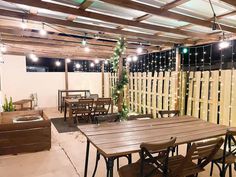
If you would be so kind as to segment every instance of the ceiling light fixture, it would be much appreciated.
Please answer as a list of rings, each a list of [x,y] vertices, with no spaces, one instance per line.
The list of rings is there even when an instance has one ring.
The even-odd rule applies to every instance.
[[[95,59],[95,63],[98,64],[99,62],[99,60],[97,59]]]
[[[56,61],[55,64],[57,67],[61,66],[61,62],[60,61]]]
[[[135,57],[134,55],[132,59],[135,63],[138,59],[138,58],[135,54]]]
[[[95,65],[96,64],[92,63],[91,62],[90,67],[94,67]]]
[[[78,62],[75,66],[78,70],[81,66]]]
[[[136,49],[137,54],[141,54],[143,52],[143,48],[140,42],[140,46]]]
[[[29,57],[33,62],[37,62],[39,59],[35,54],[31,53],[30,52]]]
[[[66,58],[66,63],[70,63],[71,61],[71,59],[70,58]]]
[[[86,39],[83,39],[82,41],[82,45],[85,46],[86,46],[87,42]]]
[[[7,47],[3,44],[2,43],[0,50],[2,53],[6,53],[7,51]]]
[[[24,31],[27,27],[27,24],[22,17],[21,27]]]

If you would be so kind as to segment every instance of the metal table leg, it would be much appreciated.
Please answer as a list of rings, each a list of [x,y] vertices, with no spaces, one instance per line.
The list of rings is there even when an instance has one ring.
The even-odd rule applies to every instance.
[[[108,177],[113,177],[113,170],[114,162],[115,158],[113,157],[109,157],[107,163],[107,173]]]
[[[88,165],[89,156],[90,144],[89,140],[87,140],[86,154],[85,164],[84,177],[87,177]]]
[[[97,153],[96,160],[95,167],[92,177],[96,177],[95,176],[97,169],[98,163],[100,159],[100,154],[97,150]]]
[[[64,116],[64,121],[66,121],[67,108],[67,104],[65,103]]]

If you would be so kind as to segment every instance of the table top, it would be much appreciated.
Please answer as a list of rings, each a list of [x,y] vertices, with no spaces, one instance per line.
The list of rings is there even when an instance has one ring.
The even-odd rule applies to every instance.
[[[19,105],[31,102],[33,100],[31,99],[24,99],[17,101],[13,102],[14,105]]]
[[[79,129],[86,137],[104,156],[108,157],[124,155],[141,151],[140,150],[140,144],[143,142],[147,142],[152,143],[159,142],[167,140],[172,137],[177,137],[176,145],[183,144],[205,139],[222,136],[225,135],[228,127],[227,126],[219,125],[203,121],[203,120],[188,116],[180,116],[182,117],[168,118],[157,119],[143,120],[139,120],[120,122],[102,124],[94,125],[86,125],[78,126]]]

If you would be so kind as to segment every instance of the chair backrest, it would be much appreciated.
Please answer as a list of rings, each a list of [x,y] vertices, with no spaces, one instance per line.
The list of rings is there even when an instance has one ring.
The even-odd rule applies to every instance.
[[[95,116],[95,123],[98,124],[102,123],[103,122],[118,122],[120,119],[120,117],[118,113],[111,113],[113,114],[101,115]]]
[[[148,118],[152,119],[153,118],[152,114],[142,114],[138,115],[130,115],[127,120],[130,120],[128,121],[133,120],[139,120],[143,118]]]
[[[90,96],[88,98],[92,99],[97,100],[99,96],[98,94],[90,94]]]
[[[187,153],[184,160],[182,162],[179,166],[174,173],[176,174],[176,177],[182,177],[182,173],[184,168],[190,163],[195,160],[199,160],[199,162],[197,166],[200,168],[204,168],[207,164],[209,164],[215,155],[222,145],[224,141],[223,138],[216,138],[218,139],[214,139],[200,142],[196,142],[192,144]]]
[[[91,108],[93,107],[94,100],[92,99],[79,99],[78,104],[77,103],[78,108],[88,108],[86,109]]]
[[[95,112],[99,111],[99,108],[105,108],[105,114],[107,114],[108,113],[112,102],[111,98],[98,98],[96,102],[95,111],[94,109]]]
[[[170,138],[170,140],[165,141],[158,143],[153,144],[151,143],[142,143],[140,146],[141,150],[140,154],[141,160],[140,176],[142,177],[146,177],[144,175],[144,167],[145,163],[151,163],[156,167],[154,171],[148,173],[148,176],[152,176],[151,175],[150,173],[158,171],[160,172],[166,177],[168,176],[168,159],[171,148],[173,148],[176,140],[176,138]]]
[[[179,116],[180,112],[179,110],[161,110],[163,111],[158,111],[159,115],[160,113],[161,118],[168,117],[172,117]]]

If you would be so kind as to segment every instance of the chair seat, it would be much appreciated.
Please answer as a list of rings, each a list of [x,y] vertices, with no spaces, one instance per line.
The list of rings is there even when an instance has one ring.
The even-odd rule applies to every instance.
[[[174,177],[176,172],[177,172],[177,168],[178,170],[180,165],[185,159],[185,157],[181,155],[177,155],[179,156],[173,156],[169,158],[168,164],[168,168],[170,171],[170,175],[168,176]],[[186,176],[187,176],[199,173],[200,172],[205,171],[203,170],[205,169],[198,167],[198,165],[193,162],[189,162],[183,170],[183,174],[181,175]]]
[[[224,162],[222,161],[223,159],[222,160],[223,156],[223,152],[224,152],[221,148],[216,154],[213,159],[213,161],[220,163]],[[232,154],[228,155],[227,154],[225,161],[226,164],[232,164],[236,162],[236,156],[235,156]],[[228,154],[228,152],[225,153]]]
[[[118,172],[119,172],[119,176],[122,177],[139,177],[140,175],[140,169],[141,165],[139,160],[138,162],[126,165],[120,168]],[[154,170],[156,168],[151,164],[149,164],[145,163],[144,166],[144,176],[148,174]],[[163,177],[163,175],[156,170],[156,172],[150,177]]]
[[[74,111],[78,114],[88,114],[92,112],[90,109],[84,108],[79,108]]]
[[[99,107],[95,109],[95,112],[107,112],[108,110],[107,109],[102,107]]]

